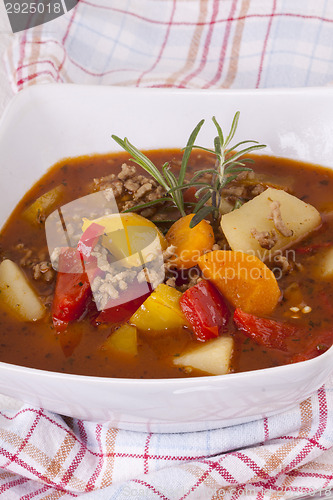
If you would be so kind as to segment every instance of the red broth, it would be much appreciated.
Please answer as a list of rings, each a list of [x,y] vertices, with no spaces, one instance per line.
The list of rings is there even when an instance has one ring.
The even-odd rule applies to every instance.
[[[315,271],[322,248],[329,248],[333,243],[333,171],[323,168],[290,160],[265,156],[255,157],[254,172],[265,182],[288,189],[292,194],[313,205],[322,213],[323,226],[293,248],[296,265],[293,272],[280,278],[278,282],[282,291],[287,292],[270,317],[278,321],[287,321],[302,328],[302,334],[292,340],[293,344],[289,353],[261,347],[246,337],[230,320],[228,330],[235,339],[235,347],[232,360],[232,371],[237,372],[276,366],[300,359],[297,355],[316,349],[316,355],[333,343],[333,290],[330,281],[319,280]],[[188,327],[156,333],[145,331],[138,331],[138,355],[131,359],[124,355],[109,352],[101,348],[113,329],[112,325],[104,324],[97,327],[92,325],[90,315],[71,324],[65,333],[59,334],[55,332],[50,311],[55,282],[47,283],[33,278],[33,269],[26,264],[24,271],[48,309],[47,317],[36,323],[20,322],[0,308],[0,361],[47,370],[70,373],[108,377],[161,378],[199,376],[206,374],[195,370],[189,371],[172,365],[172,359],[187,348],[198,344]],[[37,198],[59,184],[64,186],[62,205],[92,192],[93,179],[119,173],[122,163],[128,159],[125,153],[97,156],[88,156],[63,160],[50,169],[23,198],[13,212],[2,231],[0,238],[0,259],[9,258],[21,265],[28,248],[32,255],[42,259],[47,253],[44,223],[32,225],[22,216],[22,212]],[[159,167],[169,160],[177,169],[181,158],[181,152],[177,150],[160,150],[146,153]],[[211,156],[193,151],[189,166],[192,172],[212,165],[213,161]],[[295,284],[302,294],[306,312],[289,310],[292,304],[288,298],[288,291],[292,290]],[[325,346],[321,347],[323,333],[325,337]],[[159,226],[163,231],[163,223]]]

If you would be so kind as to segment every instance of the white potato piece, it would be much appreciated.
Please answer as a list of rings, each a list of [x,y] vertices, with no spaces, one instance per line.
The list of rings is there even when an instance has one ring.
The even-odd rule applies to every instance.
[[[36,321],[42,318],[45,313],[45,309],[35,292],[27,280],[23,272],[16,263],[8,259],[6,259],[0,263],[0,304],[15,315],[20,321]]]
[[[317,275],[322,278],[326,280],[327,279],[328,280],[333,279],[333,248],[331,248],[322,253],[317,255]]]
[[[40,217],[47,217],[59,202],[60,202],[64,192],[64,186],[61,184],[46,193],[42,195],[37,199],[23,212],[23,216],[30,222],[35,225],[38,225],[40,222]]]
[[[228,336],[222,336],[199,345],[199,346],[185,352],[178,357],[175,357],[173,361],[174,365],[185,367],[189,367],[203,371],[213,375],[221,375],[229,373],[230,369],[230,365],[234,342],[232,338]]]
[[[232,250],[237,250],[256,255],[263,260],[265,260],[278,251],[284,250],[302,239],[315,229],[321,225],[321,217],[317,209],[285,191],[273,188],[269,188],[262,193],[246,203],[238,209],[223,216],[221,220],[221,226],[224,233]],[[273,229],[276,233],[277,241],[271,250],[264,249],[260,246],[258,241],[251,233],[252,229],[256,229],[259,232],[271,232]],[[292,231],[292,236],[283,236],[276,228],[272,219],[272,201],[279,201],[282,220],[287,228]]]

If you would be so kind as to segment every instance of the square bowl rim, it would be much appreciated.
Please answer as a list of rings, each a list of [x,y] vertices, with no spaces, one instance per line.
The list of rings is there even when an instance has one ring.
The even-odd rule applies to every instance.
[[[285,87],[250,89],[211,89],[189,88],[184,89],[159,87],[155,88],[143,87],[111,86],[91,85],[72,83],[47,83],[40,85],[33,85],[26,87],[13,96],[4,111],[0,120],[0,139],[10,116],[21,103],[31,95],[35,97],[45,94],[66,93],[70,94],[77,91],[92,95],[97,91],[107,94],[112,93],[116,95],[137,94],[154,94],[163,96],[170,95],[205,96],[226,94],[232,96],[248,96],[259,95],[272,97],[277,96],[300,95],[305,98],[311,95],[316,96],[329,95],[333,97],[333,86],[321,87],[317,86],[311,87],[299,87],[289,88]],[[71,380],[97,382],[105,384],[110,382],[125,385],[134,383],[141,385],[171,384],[190,385],[196,382],[218,382],[230,380],[238,381],[244,378],[276,373],[280,371],[301,369],[300,367],[315,365],[319,361],[333,356],[333,344],[326,352],[314,358],[296,363],[234,373],[230,373],[226,375],[207,375],[196,377],[173,378],[148,378],[144,379],[116,377],[107,377],[52,371],[15,364],[0,361],[0,368],[11,371],[27,371],[32,374],[42,374],[49,378],[58,378],[63,380],[67,378]]]

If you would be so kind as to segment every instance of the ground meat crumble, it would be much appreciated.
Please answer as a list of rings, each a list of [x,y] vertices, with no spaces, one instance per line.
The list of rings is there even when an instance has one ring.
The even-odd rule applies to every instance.
[[[94,280],[91,286],[95,301],[99,310],[105,309],[110,299],[117,299],[123,291],[127,290],[135,280],[139,283],[149,282],[154,290],[162,282],[165,280],[165,270],[163,264],[169,258],[174,255],[174,247],[171,245],[164,251],[162,255],[154,257],[142,267],[141,265],[137,267],[133,266],[129,268],[122,267],[116,262],[109,262],[109,251],[99,243],[91,254],[96,257],[98,268],[105,272],[105,277],[97,276]]]
[[[35,280],[39,280],[41,279],[47,283],[52,282],[55,276],[55,272],[52,267],[51,263],[47,261],[43,261],[33,265],[33,276]]]
[[[277,242],[278,239],[277,234],[275,230],[269,231],[259,231],[255,228],[252,228],[251,231],[252,236],[256,239],[261,247],[261,248],[269,250],[273,248]]]
[[[30,269],[32,272],[33,279],[42,281],[46,283],[49,283],[53,281],[55,277],[55,272],[50,261],[47,258],[47,252],[44,250],[40,251],[37,253],[34,249],[28,248],[22,243],[18,243],[15,247],[14,250],[18,251],[22,256],[19,261],[20,265],[24,268]]]
[[[294,269],[295,263],[291,261],[285,256],[280,254],[277,254],[272,257],[268,263],[274,272],[275,271],[280,270],[280,272],[283,276],[286,275],[290,274]]]
[[[143,204],[160,199],[165,193],[164,189],[152,178],[137,173],[137,170],[135,166],[124,163],[121,167],[121,171],[118,175],[112,174],[108,176],[97,179],[94,179],[94,184],[93,189],[96,191],[108,189],[112,188],[115,198],[122,203],[121,210],[123,211],[132,208],[138,204]],[[144,217],[152,217],[157,211],[159,207],[155,205],[154,206],[145,208],[137,212]]]
[[[281,205],[279,201],[272,201],[271,206],[271,218],[273,221],[276,228],[282,235],[286,237],[290,237],[293,235],[293,231],[290,229],[288,229],[283,220],[281,215],[280,206]]]

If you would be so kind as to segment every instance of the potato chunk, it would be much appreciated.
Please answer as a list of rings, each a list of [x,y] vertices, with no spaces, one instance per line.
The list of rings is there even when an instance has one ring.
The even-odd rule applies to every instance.
[[[213,375],[221,375],[229,373],[230,369],[230,365],[233,349],[233,339],[228,336],[223,336],[199,345],[199,346],[185,352],[178,357],[174,357],[173,363],[177,366],[189,367],[203,371]]]
[[[333,279],[333,248],[329,248],[331,249],[325,251],[322,253],[317,255],[317,263],[316,265],[317,275],[323,279],[328,280],[329,280]]]
[[[23,216],[30,222],[35,225],[38,224],[48,216],[59,202],[60,202],[64,192],[64,186],[61,184],[46,193],[42,195],[36,200],[23,212]]]
[[[24,274],[17,264],[7,258],[0,265],[0,302],[4,307],[15,315],[20,321],[36,321],[42,318],[45,313],[45,309],[35,292],[27,280]]]
[[[238,209],[223,216],[221,220],[221,226],[224,233],[232,250],[238,250],[258,256],[260,259],[265,260],[278,251],[285,249],[307,236],[312,231],[321,225],[321,217],[319,213],[313,206],[282,190],[269,188],[262,193],[246,203]],[[258,232],[266,232],[270,233],[274,231],[276,239],[276,243],[269,249],[261,248],[257,238],[251,233],[254,229]],[[276,226],[272,217],[272,202],[279,202],[281,217],[286,228],[290,232],[290,236],[283,235]]]

